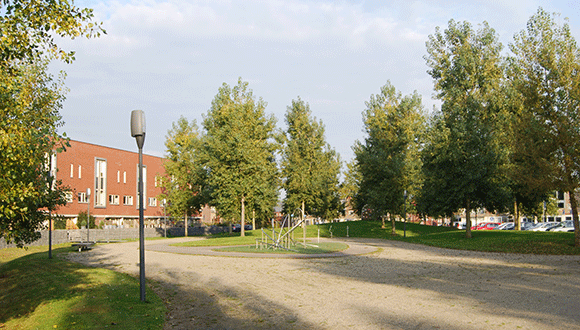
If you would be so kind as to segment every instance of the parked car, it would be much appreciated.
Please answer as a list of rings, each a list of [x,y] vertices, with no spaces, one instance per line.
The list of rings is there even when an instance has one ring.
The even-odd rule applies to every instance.
[[[485,223],[479,230],[493,230],[497,228],[500,224],[501,223],[490,222],[489,223]]]
[[[536,226],[533,222],[529,222],[526,221],[522,222],[521,221],[520,228],[522,230],[526,230],[524,231],[530,230]]]
[[[550,231],[557,232],[573,232],[574,230],[573,220],[567,220],[562,222],[558,226],[550,230]]]
[[[480,230],[488,223],[483,222],[485,223],[479,223],[478,225],[474,226],[471,227],[471,230]]]
[[[531,229],[529,230],[534,231],[548,231],[553,228],[559,225],[559,223],[553,222],[544,222],[540,223]]]
[[[241,232],[241,224],[236,224],[232,225],[232,231],[235,232]],[[246,224],[244,227],[245,230],[252,230],[252,225],[250,224]]]
[[[514,230],[515,226],[516,225],[512,222],[506,222],[499,225],[499,226],[494,229],[496,230]]]

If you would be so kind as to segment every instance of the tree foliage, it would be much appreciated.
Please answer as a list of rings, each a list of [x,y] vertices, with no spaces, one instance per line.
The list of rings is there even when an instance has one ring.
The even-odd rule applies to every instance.
[[[54,82],[53,76],[47,73],[47,64],[50,59],[56,58],[69,62],[74,59],[74,52],[66,52],[58,47],[54,39],[57,35],[61,37],[93,36],[103,32],[99,25],[94,25],[91,21],[93,16],[91,9],[78,9],[70,1],[26,0],[19,1],[1,0],[0,5],[0,100],[0,181],[0,237],[21,246],[38,238],[39,234],[35,232],[47,218],[47,211],[51,211],[64,204],[64,188],[54,183],[46,163],[53,151],[66,145],[61,143],[61,137],[56,131],[62,124],[59,113],[64,97],[64,90],[60,82]]]
[[[511,70],[513,85],[521,97],[521,106],[514,113],[520,129],[517,133],[521,150],[519,160],[523,165],[520,169],[527,168],[530,179],[526,181],[532,189],[539,188],[545,191],[547,185],[556,190],[564,191],[569,193],[575,230],[575,245],[580,247],[580,233],[576,192],[580,183],[580,51],[571,33],[568,23],[558,24],[554,16],[539,8],[538,12],[528,20],[527,28],[514,36],[514,43],[509,46],[513,54]]]
[[[388,81],[381,89],[381,94],[371,95],[370,99],[366,104],[367,108],[363,113],[363,120],[367,136],[364,143],[357,142],[354,147],[356,158],[356,166],[360,175],[359,190],[355,198],[356,209],[362,214],[362,208],[366,206],[371,210],[375,217],[381,217],[387,214],[396,215],[403,215],[404,190],[413,195],[417,193],[421,183],[421,162],[419,152],[424,131],[424,118],[421,98],[416,92],[411,95],[404,96]]]
[[[313,117],[308,104],[300,99],[292,101],[292,105],[287,108],[285,119],[288,126],[282,158],[282,175],[285,180],[283,185],[286,195],[284,202],[284,210],[288,213],[292,213],[295,209],[304,207],[303,212],[325,218],[331,218],[338,215],[340,203],[338,192],[338,177],[340,173],[340,162],[338,154],[326,143],[324,135],[324,127],[321,121],[317,122]]]
[[[274,116],[267,116],[265,112],[266,103],[261,99],[256,100],[247,83],[240,80],[233,88],[224,83],[215,97],[209,110],[203,121],[205,133],[203,138],[202,163],[208,173],[208,183],[210,188],[212,204],[216,206],[221,217],[228,219],[240,219],[242,223],[242,234],[245,220],[245,208],[255,211],[260,220],[266,221],[270,218],[278,199],[279,174],[274,155],[280,147],[276,139]]]
[[[423,154],[425,182],[424,189],[431,189],[425,191],[421,199],[424,206],[431,213],[446,212],[462,208],[466,210],[467,218],[467,237],[471,236],[469,215],[471,210],[478,207],[484,207],[490,210],[496,210],[503,207],[502,203],[509,199],[505,172],[506,152],[500,143],[498,122],[501,111],[500,88],[503,76],[501,52],[502,47],[494,30],[484,22],[476,32],[468,22],[458,23],[451,20],[447,29],[442,32],[437,28],[436,33],[428,37],[426,63],[431,68],[428,72],[434,80],[438,98],[443,101],[440,115],[435,116],[434,128],[438,130],[427,143]]]
[[[168,131],[165,144],[166,148],[166,155],[164,163],[165,175],[160,178],[163,194],[159,197],[166,199],[168,213],[176,217],[194,215],[207,201],[207,191],[206,187],[207,173],[203,167],[199,157],[201,145],[201,138],[195,121],[189,122],[185,117],[181,117],[178,121],[172,124],[172,129]]]

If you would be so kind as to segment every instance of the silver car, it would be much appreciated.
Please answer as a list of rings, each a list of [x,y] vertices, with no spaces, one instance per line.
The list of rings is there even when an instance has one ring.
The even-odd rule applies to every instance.
[[[573,220],[567,220],[562,222],[557,226],[549,231],[558,232],[573,232],[574,230]]]

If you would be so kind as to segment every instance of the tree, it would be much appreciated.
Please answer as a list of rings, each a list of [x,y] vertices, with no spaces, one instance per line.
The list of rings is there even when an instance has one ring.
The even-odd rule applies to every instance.
[[[423,154],[425,184],[423,188],[423,205],[432,205],[427,207],[447,213],[451,209],[465,209],[467,225],[466,237],[471,238],[470,210],[479,207],[484,207],[490,210],[496,210],[505,206],[505,200],[509,200],[505,167],[507,151],[502,148],[497,134],[500,130],[498,117],[502,102],[497,101],[501,97],[500,88],[503,77],[501,52],[502,46],[494,32],[485,21],[479,30],[474,31],[468,22],[458,23],[451,20],[447,29],[442,33],[438,27],[435,34],[428,36],[426,63],[431,68],[428,72],[434,80],[438,98],[443,101],[440,114],[435,117],[434,128],[441,131],[433,134],[425,146]]]
[[[239,218],[241,222],[241,232],[244,236],[245,209],[248,205],[261,217],[270,217],[278,199],[278,172],[275,156],[279,146],[276,140],[275,127],[276,122],[274,116],[266,116],[265,111],[266,104],[262,99],[256,100],[247,83],[240,78],[237,85],[232,88],[224,83],[215,97],[209,110],[203,121],[205,132],[203,139],[202,163],[208,173],[208,183],[211,193],[211,203],[216,206],[220,215],[227,219]]]
[[[355,199],[355,203],[362,214],[363,205],[369,207],[375,216],[383,218],[387,214],[391,215],[392,227],[392,233],[395,234],[394,214],[403,215],[404,192],[408,191],[409,195],[415,195],[420,187],[421,177],[420,172],[421,164],[419,154],[422,136],[424,132],[424,118],[421,97],[416,93],[403,97],[389,81],[381,89],[381,94],[371,95],[370,101],[366,102],[367,109],[363,113],[363,119],[367,136],[364,143],[357,142],[354,148],[357,166],[360,176],[359,190]]]
[[[168,214],[177,215],[184,215],[185,231],[187,237],[188,224],[187,220],[190,215],[197,212],[207,201],[206,177],[207,173],[203,167],[199,159],[199,149],[201,146],[201,138],[195,121],[189,122],[185,117],[181,117],[178,121],[172,124],[172,129],[168,131],[165,144],[166,148],[166,159],[164,163],[165,176],[160,178],[164,193],[160,197],[166,199]]]
[[[519,135],[522,149],[531,153],[531,157],[525,158],[525,164],[537,171],[528,182],[531,187],[538,186],[544,188],[548,183],[556,190],[568,192],[570,198],[571,208],[575,231],[575,246],[580,246],[580,233],[576,192],[580,183],[580,51],[567,23],[560,25],[556,23],[555,16],[539,8],[537,13],[528,20],[527,28],[514,36],[514,43],[509,45],[513,54],[511,71],[514,86],[522,98],[522,106],[516,114],[519,123],[524,123]]]
[[[292,101],[292,106],[287,107],[285,121],[288,126],[285,139],[285,144],[282,159],[282,175],[284,179],[283,187],[286,193],[284,208],[286,213],[291,213],[299,207],[303,212],[302,217],[306,213],[326,218],[338,215],[340,204],[338,193],[338,177],[340,173],[340,162],[338,154],[326,143],[324,135],[324,127],[321,121],[317,122],[313,117],[308,104],[299,98]]]
[[[346,169],[343,173],[344,178],[342,182],[339,187],[339,193],[341,200],[343,200],[352,207],[354,206],[354,199],[359,190],[361,178],[361,175],[359,171],[357,166],[356,159],[352,159],[351,161],[346,163]],[[360,215],[362,213],[356,212]]]
[[[54,82],[53,76],[47,73],[47,64],[50,59],[56,58],[69,62],[74,59],[74,52],[66,52],[57,46],[53,37],[97,36],[103,29],[91,22],[93,16],[91,9],[78,9],[67,1],[29,0],[16,1],[2,0],[0,4],[0,29],[2,35],[0,43],[0,174],[0,236],[8,243],[13,242],[20,247],[41,237],[36,231],[48,217],[48,213],[64,203],[64,188],[54,182],[49,169],[46,165],[48,156],[54,151],[64,147],[57,129],[62,123],[59,113],[64,97],[64,91],[61,84]]]

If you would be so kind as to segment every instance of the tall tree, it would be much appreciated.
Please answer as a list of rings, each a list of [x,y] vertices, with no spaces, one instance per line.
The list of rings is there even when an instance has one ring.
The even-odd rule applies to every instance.
[[[370,208],[375,216],[383,218],[387,214],[391,215],[393,235],[395,232],[394,215],[403,213],[404,192],[415,195],[420,187],[421,177],[420,172],[421,164],[419,151],[424,130],[424,118],[421,97],[416,93],[403,97],[389,81],[381,89],[381,94],[371,95],[370,101],[366,102],[367,109],[363,113],[363,119],[367,136],[364,143],[357,142],[354,148],[357,165],[361,178],[356,201],[357,209],[361,210],[364,205]]]
[[[286,195],[284,202],[284,208],[287,213],[292,213],[295,209],[299,208],[306,213],[326,218],[336,216],[340,205],[338,193],[338,177],[340,173],[340,161],[338,156],[325,141],[323,123],[313,118],[308,104],[299,98],[292,101],[292,106],[287,107],[285,121],[288,126],[286,134],[284,151],[282,157],[282,175],[285,180],[283,185]]]
[[[503,76],[501,52],[502,48],[494,31],[485,21],[476,32],[468,22],[458,23],[451,19],[447,29],[442,33],[438,27],[426,44],[428,55],[424,57],[430,69],[428,72],[434,80],[438,98],[443,101],[440,114],[437,118],[436,127],[442,131],[434,136],[425,147],[424,158],[426,188],[434,190],[425,192],[426,196],[437,197],[431,202],[443,202],[455,210],[464,209],[466,213],[467,228],[466,236],[471,239],[471,230],[470,211],[478,207],[484,207],[490,210],[497,210],[508,197],[504,167],[506,155],[497,136],[498,114],[501,108],[498,99],[501,94],[499,89]]]
[[[63,37],[94,36],[102,32],[99,24],[95,25],[91,22],[93,15],[91,9],[78,9],[68,1],[30,0],[13,1],[9,0],[1,0],[0,5],[0,29],[1,33],[0,46],[0,174],[0,237],[19,246],[29,243],[40,237],[37,231],[48,217],[46,210],[51,211],[64,203],[64,188],[54,182],[46,163],[53,151],[65,146],[61,141],[63,137],[57,133],[57,128],[63,125],[59,112],[64,98],[64,90],[60,81],[55,82],[53,76],[47,73],[47,64],[50,59],[58,58],[70,63],[74,58],[74,52],[66,52],[59,47],[54,40],[56,35]]]
[[[164,164],[165,176],[160,178],[164,192],[161,198],[166,198],[168,213],[177,216],[184,216],[185,230],[187,236],[187,218],[197,212],[207,201],[206,179],[207,174],[199,159],[199,149],[201,146],[201,139],[199,134],[197,125],[195,121],[189,122],[185,117],[181,117],[178,121],[172,124],[172,129],[168,131],[165,144],[166,148],[166,158]]]
[[[279,148],[275,131],[275,117],[265,115],[266,103],[261,99],[256,100],[248,86],[248,82],[243,82],[240,77],[237,85],[232,88],[224,83],[212,102],[212,106],[203,120],[203,126],[206,133],[203,138],[203,164],[208,173],[208,183],[211,190],[211,201],[217,208],[220,215],[227,219],[241,219],[242,236],[244,235],[245,215],[246,206],[249,206],[262,216],[270,216],[278,199],[278,171],[275,159],[275,154]]]
[[[526,159],[528,165],[538,171],[528,183],[543,186],[547,180],[557,190],[568,192],[570,200],[575,231],[575,246],[580,246],[580,232],[578,216],[578,206],[576,189],[580,186],[580,107],[580,51],[571,33],[568,23],[558,24],[554,16],[539,8],[537,13],[528,20],[527,28],[514,36],[514,43],[509,46],[514,55],[512,63],[513,84],[522,97],[523,105],[516,114],[525,131],[520,131],[521,147],[531,153],[532,157]]]

